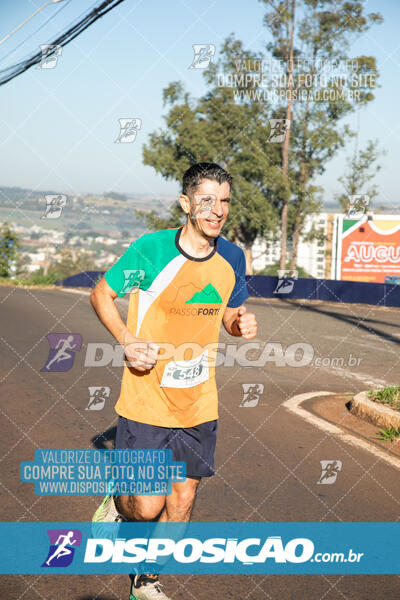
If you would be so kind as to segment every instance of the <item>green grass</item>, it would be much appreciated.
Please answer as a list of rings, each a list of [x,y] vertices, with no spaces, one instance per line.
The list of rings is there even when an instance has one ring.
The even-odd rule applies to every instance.
[[[392,426],[387,429],[382,428],[379,433],[376,434],[377,438],[384,441],[388,441],[393,442],[395,438],[399,438],[400,436],[400,425],[397,429],[393,426]]]
[[[12,285],[18,287],[39,285],[37,286],[50,286],[54,284],[60,277],[53,273],[53,274],[44,275],[43,272],[38,271],[32,273],[25,276],[18,276],[10,278],[1,278],[0,283],[8,285]]]
[[[368,392],[369,399],[380,404],[387,405],[391,408],[400,411],[400,385],[396,386],[388,386],[380,390],[373,389]]]
[[[278,276],[279,262],[270,265],[259,271],[254,271],[254,275]],[[296,266],[297,273],[299,278],[312,278],[312,276],[305,270],[302,267]],[[289,261],[286,266],[286,269],[289,270]]]

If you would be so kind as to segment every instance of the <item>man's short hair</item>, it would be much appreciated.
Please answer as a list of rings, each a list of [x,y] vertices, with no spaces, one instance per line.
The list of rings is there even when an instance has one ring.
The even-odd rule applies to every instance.
[[[182,194],[187,195],[196,190],[197,187],[204,179],[216,181],[220,184],[227,182],[231,187],[233,179],[231,175],[224,169],[215,163],[202,162],[204,163],[197,163],[193,165],[184,173],[183,177]]]

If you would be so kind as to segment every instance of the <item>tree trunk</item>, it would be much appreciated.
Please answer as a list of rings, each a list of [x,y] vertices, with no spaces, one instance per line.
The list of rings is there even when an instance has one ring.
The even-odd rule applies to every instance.
[[[252,258],[252,250],[251,246],[246,246],[244,250],[245,257],[246,261],[246,275],[253,275]]]
[[[303,195],[306,183],[310,176],[310,171],[308,165],[306,164],[301,165],[300,179],[302,190],[298,200],[298,204],[296,212],[294,229],[292,254],[290,262],[290,270],[295,270],[297,263],[298,246],[300,238],[300,233],[302,225],[302,220],[301,215],[304,196]],[[307,99],[305,112],[304,125],[302,133],[303,137],[302,142],[302,154],[305,160],[306,158],[306,152],[307,146],[306,146],[308,131],[309,97]],[[314,61],[316,57],[314,54]]]
[[[297,263],[298,246],[300,238],[301,220],[302,222],[301,215],[301,206],[302,204],[300,200],[297,210],[296,214],[294,231],[293,240],[293,246],[289,269],[292,270],[296,269]]]
[[[288,206],[288,202],[285,198],[282,211],[281,218],[281,244],[280,265],[280,269],[286,269],[287,245],[287,224]]]
[[[295,22],[295,10],[296,0],[291,0],[291,11],[290,22],[291,26],[290,33],[290,40],[286,58],[286,73],[288,80],[287,90],[289,91],[286,113],[286,121],[288,125],[282,148],[282,173],[286,182],[285,196],[283,201],[283,205],[281,219],[281,246],[280,269],[286,269],[287,253],[287,229],[288,203],[289,199],[287,194],[289,190],[288,174],[289,160],[290,136],[290,128],[293,84],[292,76],[293,68],[293,49]],[[289,22],[286,29],[289,35]],[[289,8],[289,1],[287,5]]]

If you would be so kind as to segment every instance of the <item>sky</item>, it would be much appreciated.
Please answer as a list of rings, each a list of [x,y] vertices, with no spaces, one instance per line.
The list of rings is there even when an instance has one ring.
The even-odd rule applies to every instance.
[[[243,41],[244,46],[261,54],[269,35],[262,23],[265,6],[256,0],[125,0],[63,49],[55,69],[31,69],[0,87],[0,186],[17,186],[68,194],[116,192],[173,195],[180,193],[178,183],[164,180],[152,167],[142,164],[142,147],[151,133],[163,127],[162,91],[172,81],[180,80],[194,97],[198,97],[206,91],[201,69],[189,69],[193,56],[192,44],[215,44],[217,54],[225,38],[232,32]],[[400,203],[397,181],[400,148],[400,123],[397,109],[400,95],[400,48],[398,0],[369,0],[366,5],[368,12],[380,12],[384,18],[383,25],[376,25],[353,42],[352,54],[376,55],[380,78],[374,102],[360,112],[360,149],[370,139],[378,139],[380,148],[387,153],[381,160],[382,168],[375,179],[380,191],[379,203],[387,206]],[[59,3],[47,6],[19,31],[0,46],[0,69],[38,50],[39,45],[47,43],[80,15],[100,2],[91,0],[64,0]],[[43,4],[44,0],[3,0],[0,4],[0,40]],[[329,203],[340,189],[339,180],[354,149],[351,141],[329,164],[324,174],[315,181],[324,188],[323,200]],[[119,122],[122,117],[142,120],[134,143],[115,143],[120,131]],[[349,125],[356,127],[356,115],[350,118]]]

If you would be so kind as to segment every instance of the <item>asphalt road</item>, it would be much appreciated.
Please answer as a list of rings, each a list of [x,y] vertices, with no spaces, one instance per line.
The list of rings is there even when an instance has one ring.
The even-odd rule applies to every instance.
[[[217,377],[220,393],[220,418],[216,460],[217,475],[201,484],[192,519],[200,521],[395,521],[399,519],[400,497],[399,471],[370,453],[343,443],[282,407],[284,401],[299,393],[325,391],[341,394],[358,392],[374,385],[399,383],[400,310],[337,304],[249,300],[246,308],[255,312],[259,322],[258,343],[270,343],[268,361],[262,366],[225,366],[219,367]],[[19,289],[0,287],[1,341],[1,419],[0,478],[2,489],[1,520],[6,521],[89,521],[100,499],[94,497],[39,497],[34,494],[33,485],[19,482],[19,465],[22,460],[32,460],[36,448],[92,448],[93,444],[110,446],[117,418],[113,406],[119,392],[121,367],[84,367],[88,342],[112,342],[112,338],[97,320],[85,295],[69,293],[59,290]],[[166,592],[172,599],[205,600],[209,598],[244,600],[333,600],[398,599],[400,595],[400,576],[310,576],[279,575],[255,576],[170,576],[162,577]],[[108,600],[129,598],[127,576],[15,576],[0,577],[1,598],[39,600]],[[48,354],[47,333],[80,333],[83,341],[82,349],[76,353],[73,367],[65,373],[41,373]],[[321,460],[341,460],[342,468],[334,485],[318,485]],[[102,410],[85,410],[89,400],[88,386],[108,386],[112,390]],[[265,386],[255,406],[242,407],[245,384]],[[234,339],[222,331],[220,342],[235,343]],[[126,313],[126,302],[119,301],[121,313]],[[258,351],[253,348],[246,356],[250,360]]]

